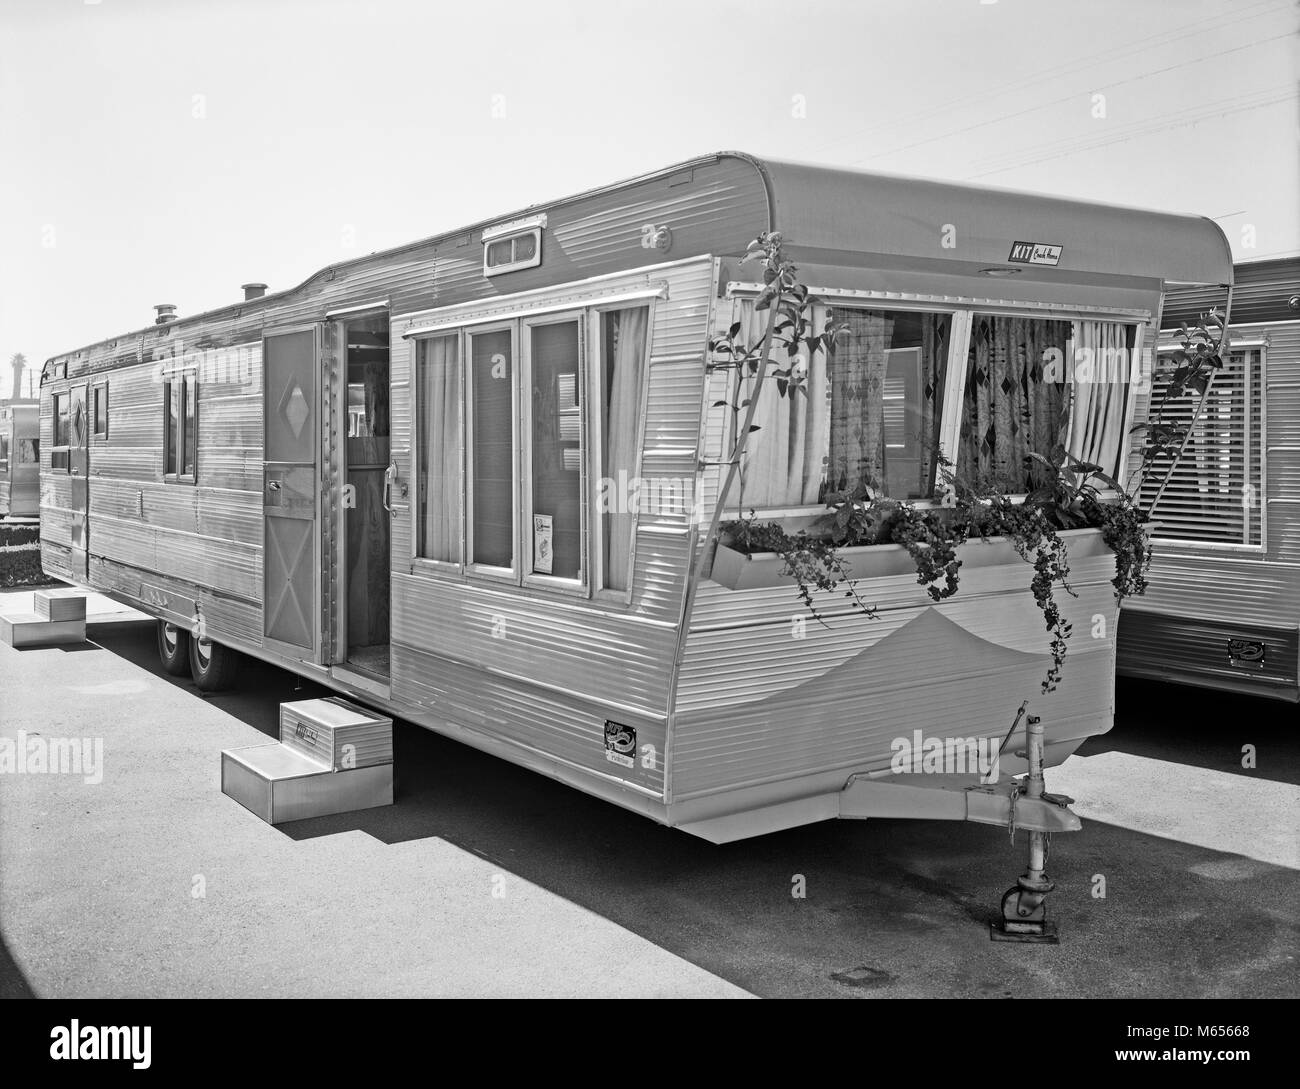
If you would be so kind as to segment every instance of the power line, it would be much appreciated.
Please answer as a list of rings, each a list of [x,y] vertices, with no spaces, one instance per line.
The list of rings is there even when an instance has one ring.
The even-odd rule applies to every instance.
[[[1086,70],[1099,60],[1110,63],[1145,52],[1153,42],[1164,46],[1191,36],[1199,36],[1221,28],[1205,24],[1238,25],[1246,21],[1283,12],[1289,5],[1285,3],[1275,6],[1271,0],[1261,2],[1237,11],[1210,16],[1187,25],[1175,34],[1160,33],[1129,43],[1117,50],[1102,50],[1078,59],[1063,67],[1044,68],[1028,76],[1009,82],[977,95],[927,108],[909,115],[897,116],[834,139],[811,149],[813,154],[849,139],[858,139],[879,131],[903,126],[907,126],[1009,93]],[[1246,14],[1260,7],[1269,9]]]
[[[1080,94],[1076,93],[1012,113],[986,120],[905,145],[880,154],[854,160],[854,164],[869,162],[894,155],[898,153],[978,129],[994,125],[1059,105],[1078,100]],[[1169,72],[1190,65],[1203,63],[1212,58],[1200,56],[1127,79],[1103,84],[1107,90]],[[1294,37],[1293,33],[1289,32],[1268,38],[1260,39],[1213,54],[1214,59],[1284,38]]]
[[[1078,144],[1042,155],[1031,153],[1031,157],[1012,161],[994,169],[968,175],[963,180],[975,180],[1022,167],[1133,139],[1137,137],[1192,125],[1208,119],[1273,105],[1292,100],[1292,89],[1289,84],[1282,87],[1226,100],[1208,107],[1199,107],[1200,112],[1188,111],[1163,115],[1153,123],[1145,122],[1126,131],[1097,140]],[[1224,109],[1224,104],[1248,98],[1256,97],[1261,94],[1274,96]]]

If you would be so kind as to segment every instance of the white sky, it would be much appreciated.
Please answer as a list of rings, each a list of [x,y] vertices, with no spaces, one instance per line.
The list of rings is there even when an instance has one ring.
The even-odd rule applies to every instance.
[[[1217,217],[1241,261],[1300,252],[1299,10],[1293,0],[548,0],[479,0],[451,5],[410,0],[0,0],[0,395],[8,395],[13,352],[38,367],[48,356],[151,323],[153,303],[174,302],[184,315],[238,300],[246,280],[286,289],[328,264],[720,149],[1026,189]]]

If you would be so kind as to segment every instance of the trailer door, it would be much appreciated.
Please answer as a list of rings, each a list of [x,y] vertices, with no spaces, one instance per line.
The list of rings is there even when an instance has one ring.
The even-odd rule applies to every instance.
[[[70,485],[70,505],[71,513],[70,534],[71,550],[70,563],[73,578],[83,582],[88,579],[88,509],[89,505],[88,486],[89,420],[87,412],[87,383],[80,383],[70,387],[69,436],[68,462]]]
[[[265,647],[304,661],[318,661],[321,629],[319,604],[320,582],[319,498],[320,494],[320,329],[313,327],[264,336],[263,348],[264,372],[264,468],[263,631]]]

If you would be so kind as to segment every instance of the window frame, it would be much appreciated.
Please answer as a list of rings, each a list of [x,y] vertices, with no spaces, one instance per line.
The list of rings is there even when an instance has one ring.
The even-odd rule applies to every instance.
[[[542,231],[541,226],[483,239],[483,272],[485,277],[493,276],[540,266],[542,262]],[[508,242],[511,246],[511,261],[496,265],[489,265],[488,258],[490,247]],[[516,258],[518,240],[529,237],[534,240],[534,251],[531,257],[523,258]]]
[[[71,421],[70,404],[72,393],[71,386],[59,391],[51,391],[51,443],[50,447],[51,471],[59,471],[71,475],[70,440]],[[63,437],[64,441],[59,443],[60,404],[66,401],[68,407],[67,430]]]
[[[643,307],[648,311],[642,380],[639,384],[636,433],[634,437],[635,465],[631,479],[641,479],[643,469],[657,297],[650,297],[640,301],[623,301],[587,306],[589,357],[587,377],[589,389],[597,390],[595,398],[588,396],[586,408],[590,421],[587,432],[590,437],[588,465],[591,457],[597,457],[603,445],[604,390],[600,380],[604,362],[601,323],[605,313]],[[626,588],[621,590],[607,586],[604,562],[604,522],[600,512],[597,492],[604,468],[602,461],[590,475],[588,498],[589,505],[588,540],[591,575],[590,584],[594,600],[623,605],[631,604],[640,522],[640,506],[632,513]],[[701,483],[698,471],[695,476],[696,494],[691,498],[698,501]]]
[[[1267,553],[1268,539],[1268,448],[1267,371],[1270,342],[1268,336],[1253,336],[1229,342],[1229,355],[1238,351],[1256,351],[1260,354],[1257,380],[1248,383],[1248,399],[1244,413],[1248,425],[1253,404],[1257,399],[1259,406],[1260,426],[1258,435],[1252,435],[1248,426],[1246,432],[1245,461],[1248,472],[1253,441],[1258,443],[1260,465],[1256,495],[1259,508],[1260,538],[1258,544],[1164,536],[1159,531],[1160,517],[1152,511],[1152,519],[1157,525],[1150,535],[1165,551],[1186,549],[1211,554],[1238,554],[1246,556],[1259,556]],[[1154,349],[1153,374],[1147,378],[1151,385],[1150,396],[1154,396],[1154,370],[1159,369],[1161,355],[1182,349],[1181,342],[1157,339]],[[1247,379],[1251,373],[1247,367]]]
[[[587,597],[590,585],[590,527],[587,491],[588,483],[588,460],[591,450],[588,440],[588,346],[585,308],[579,307],[574,310],[531,317],[522,314],[518,320],[520,351],[519,400],[520,443],[517,452],[519,467],[517,486],[519,494],[521,520],[518,547],[522,585],[543,587],[576,596]],[[533,431],[534,419],[532,397],[533,364],[531,330],[547,325],[575,324],[578,331],[578,357],[576,374],[581,457],[579,482],[580,540],[579,578],[573,579],[532,571],[533,541],[532,519],[534,512],[533,487]],[[526,550],[528,562],[523,562]]]
[[[197,367],[183,367],[164,373],[162,382],[163,396],[162,427],[163,435],[163,482],[170,484],[197,485],[199,452],[199,385],[197,377]],[[185,460],[187,391],[192,389],[195,438],[193,473],[184,472]],[[178,382],[180,386],[180,399],[175,425],[174,435],[169,435],[168,416],[171,388]],[[177,472],[170,471],[172,443],[173,438],[177,455]]]
[[[466,352],[466,329],[458,328],[417,338],[412,344],[411,417],[411,454],[416,495],[411,507],[413,523],[411,537],[412,552],[410,570],[412,574],[422,570],[440,574],[462,574],[467,570],[468,552],[467,494],[469,467],[466,442],[468,407]],[[442,560],[422,555],[424,529],[419,492],[424,453],[420,438],[420,417],[426,411],[422,394],[421,353],[424,344],[443,338],[455,339],[460,369],[457,387],[458,461],[455,483],[458,496],[456,533],[460,558],[456,560]]]
[[[993,299],[953,298],[917,296],[902,299],[884,293],[809,287],[809,293],[822,308],[910,311],[950,315],[950,343],[945,377],[943,408],[939,425],[940,450],[955,463],[962,427],[962,405],[969,362],[970,340],[975,314],[1048,320],[1109,322],[1133,329],[1132,359],[1141,361],[1145,327],[1153,320],[1149,310],[1043,304],[1038,306]],[[1124,425],[1117,465],[1124,472],[1131,452],[1131,430],[1136,404],[1137,383],[1131,366],[1124,408]],[[754,509],[759,520],[809,518],[826,513],[825,504]],[[729,281],[723,299],[751,301],[763,290],[761,284]],[[924,510],[942,507],[943,492],[937,475],[931,497],[899,500],[912,508]],[[1117,498],[1119,493],[1108,488],[1098,491],[1103,501]],[[1025,492],[1007,495],[1011,501],[1024,500]]]
[[[517,319],[478,324],[462,329],[463,343],[463,391],[462,446],[463,450],[462,551],[464,570],[468,573],[495,581],[518,585],[522,559],[520,543],[520,382],[518,377],[520,370]],[[511,389],[512,561],[510,568],[474,562],[474,494],[475,476],[473,464],[474,417],[473,338],[479,334],[508,331],[511,339]]]
[[[637,288],[631,293],[613,293],[609,298],[575,299],[556,307],[549,298],[538,298],[535,308],[483,318],[468,313],[462,319],[425,327],[412,336],[411,449],[417,490],[423,455],[420,443],[420,416],[427,410],[420,394],[420,344],[443,337],[456,336],[461,362],[459,418],[460,436],[459,509],[462,559],[458,562],[437,560],[420,555],[421,529],[413,524],[410,539],[410,573],[430,576],[451,575],[609,605],[631,604],[640,518],[639,508],[631,518],[626,590],[612,589],[604,585],[603,553],[604,535],[595,495],[601,467],[592,460],[598,458],[600,422],[593,417],[593,398],[603,360],[599,342],[601,317],[608,312],[644,308],[647,322],[642,376],[638,393],[634,479],[643,472],[645,427],[657,305],[662,290]],[[531,341],[524,331],[545,324],[577,323],[579,331],[579,363],[580,441],[582,452],[580,493],[583,544],[582,579],[572,580],[525,570],[524,555],[532,556],[531,442],[532,438],[531,384],[532,372]],[[471,562],[473,529],[473,409],[472,340],[475,335],[510,330],[515,367],[512,376],[513,506],[514,564],[510,569]]]
[[[91,384],[91,441],[95,443],[107,442],[109,435],[109,383],[107,379]],[[99,402],[101,394],[103,399],[103,431],[98,430],[99,408]]]

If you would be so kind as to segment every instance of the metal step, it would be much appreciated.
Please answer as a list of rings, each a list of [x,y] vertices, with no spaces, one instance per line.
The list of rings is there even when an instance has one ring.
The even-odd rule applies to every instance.
[[[69,588],[36,591],[33,597],[34,610],[40,618],[51,621],[85,621],[87,608],[85,592]]]
[[[393,803],[393,766],[391,762],[346,770],[335,771],[327,764],[285,744],[273,743],[223,751],[221,767],[222,791],[268,823],[276,825],[292,821],[387,805]]]
[[[393,762],[392,719],[375,713],[337,697],[329,697],[281,704],[280,742],[338,772]]]
[[[83,614],[80,619],[52,620],[34,613],[0,613],[0,640],[16,648],[84,643],[86,639],[86,627],[83,598]]]

